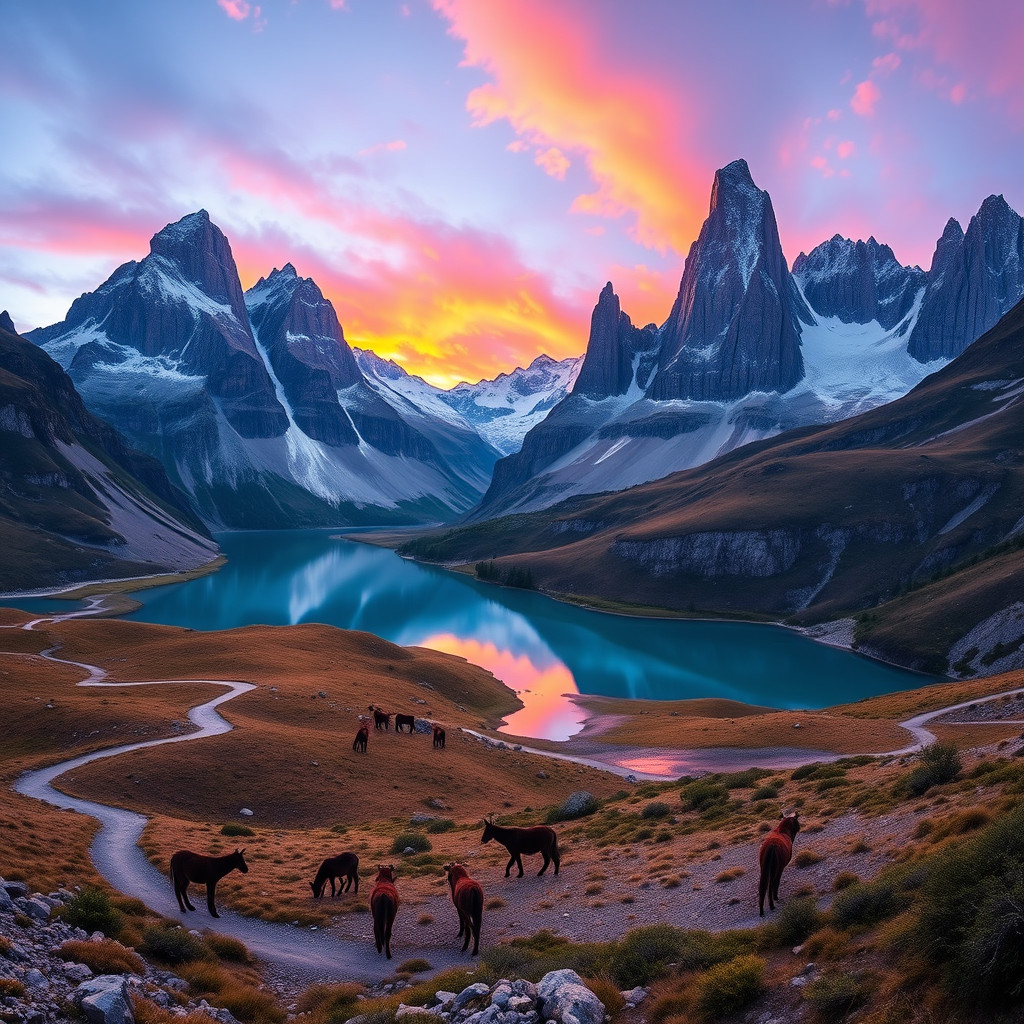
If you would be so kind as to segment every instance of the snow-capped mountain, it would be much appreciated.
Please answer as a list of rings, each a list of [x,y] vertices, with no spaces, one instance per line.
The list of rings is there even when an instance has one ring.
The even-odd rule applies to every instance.
[[[595,307],[586,354],[574,388],[524,440],[520,452],[497,462],[492,483],[472,519],[543,508],[572,495],[616,491],[703,464],[738,447],[799,426],[837,421],[900,397],[966,347],[1024,294],[1024,231],[1021,220],[1000,197],[989,197],[964,236],[955,221],[945,230],[929,272],[899,265],[888,246],[835,237],[796,259],[791,275],[783,256],[769,196],[753,184],[746,162],[737,160],[716,174],[708,217],[687,258],[676,303],[662,327],[633,328],[609,282]]]
[[[3,465],[0,474],[0,531],[7,556],[0,563],[0,591],[53,587],[91,580],[153,575],[195,568],[215,558],[219,548],[188,509],[186,496],[173,488],[158,461],[129,448],[115,430],[88,412],[66,373],[44,352],[18,335],[7,312],[0,313],[0,451]]]
[[[453,422],[471,426],[503,456],[518,451],[527,432],[544,419],[550,409],[562,399],[572,387],[583,362],[583,356],[557,361],[543,354],[535,358],[526,369],[518,367],[493,379],[483,379],[474,384],[461,383],[447,391],[431,385],[420,377],[408,373],[392,360],[384,360],[371,351],[354,348],[356,361],[367,380],[386,399],[389,391],[398,395],[440,419],[449,416]]]
[[[361,376],[332,307],[311,280],[300,278],[290,266],[263,279],[244,296],[227,239],[202,210],[155,234],[148,257],[121,266],[99,289],[76,300],[64,322],[32,333],[31,338],[67,369],[89,409],[123,431],[141,449],[157,456],[209,524],[233,527],[284,526],[421,520],[451,516],[471,506],[485,487],[496,453],[471,429],[456,430],[423,414],[408,420],[380,398]]]

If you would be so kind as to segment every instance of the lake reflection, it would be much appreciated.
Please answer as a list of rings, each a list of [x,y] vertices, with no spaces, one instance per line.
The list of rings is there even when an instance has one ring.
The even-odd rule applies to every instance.
[[[584,715],[562,695],[576,693],[650,699],[676,699],[713,696],[778,707],[814,708],[920,685],[924,678],[815,643],[782,628],[742,623],[639,619],[591,612],[531,593],[484,585],[467,576],[410,562],[385,549],[343,540],[326,530],[223,534],[217,538],[230,561],[218,573],[189,582],[135,593],[144,606],[129,618],[207,630],[232,628],[255,623],[288,624],[319,622],[370,632],[403,646],[423,646],[455,654],[485,668],[519,693],[526,706],[507,719],[506,732],[539,738],[564,739],[580,730]]]

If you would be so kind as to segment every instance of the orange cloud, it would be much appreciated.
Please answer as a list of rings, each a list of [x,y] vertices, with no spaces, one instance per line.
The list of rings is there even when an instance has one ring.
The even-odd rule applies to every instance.
[[[576,197],[570,208],[573,212],[605,218],[630,217],[629,234],[639,243],[660,251],[684,252],[698,232],[706,212],[707,169],[682,149],[694,119],[678,88],[667,89],[650,78],[617,67],[614,46],[599,39],[594,27],[545,0],[521,0],[515,4],[484,4],[463,0],[433,0],[434,7],[449,21],[451,33],[465,43],[465,64],[486,70],[492,81],[471,91],[466,104],[476,125],[485,126],[504,119],[539,154],[553,147],[567,155],[579,155],[595,187],[592,192]]]

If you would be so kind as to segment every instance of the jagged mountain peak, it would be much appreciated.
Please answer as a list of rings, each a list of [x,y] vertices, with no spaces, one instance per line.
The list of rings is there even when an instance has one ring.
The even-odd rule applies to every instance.
[[[0,314],[0,329],[5,330],[13,334],[17,334],[17,332],[14,323],[7,310],[3,310]]]

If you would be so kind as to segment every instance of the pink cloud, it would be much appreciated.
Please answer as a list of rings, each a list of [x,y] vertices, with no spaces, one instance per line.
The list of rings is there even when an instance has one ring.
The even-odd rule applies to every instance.
[[[358,156],[370,155],[379,152],[397,152],[407,149],[407,143],[403,140],[399,139],[383,143],[378,143],[365,149],[359,151]]]
[[[875,107],[881,96],[881,90],[869,79],[858,84],[850,104],[855,113],[863,117],[871,117],[875,112]]]
[[[226,12],[229,18],[240,21],[248,18],[251,12],[251,6],[248,0],[217,0],[218,5]]]
[[[556,147],[551,147],[537,153],[534,162],[544,170],[549,175],[559,180],[564,180],[566,173],[570,166],[570,160]]]
[[[898,69],[901,63],[901,58],[895,53],[891,53],[875,58],[872,63],[872,67],[873,73],[877,73],[883,75],[888,75]]]
[[[847,140],[839,143],[837,147],[837,153],[840,158],[845,160],[853,156],[856,151],[856,144],[851,140]]]

